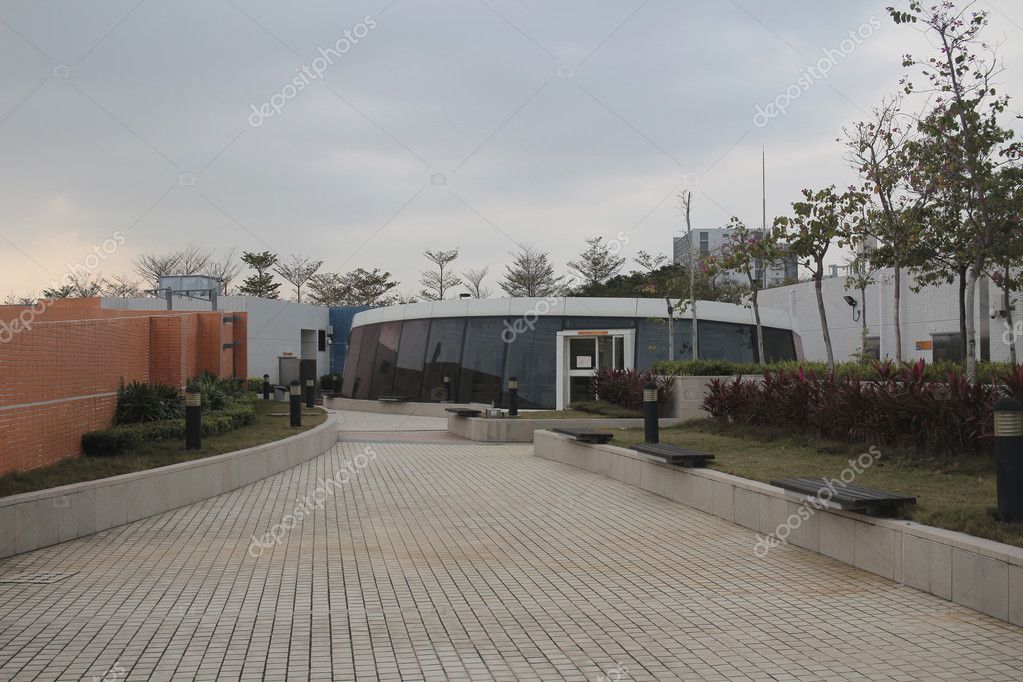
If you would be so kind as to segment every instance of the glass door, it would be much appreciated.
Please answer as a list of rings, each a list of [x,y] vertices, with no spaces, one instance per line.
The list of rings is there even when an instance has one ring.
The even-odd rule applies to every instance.
[[[592,388],[592,379],[598,369],[624,369],[624,336],[618,335],[603,334],[591,336],[582,335],[568,338],[569,365],[569,404],[595,400],[596,396]]]

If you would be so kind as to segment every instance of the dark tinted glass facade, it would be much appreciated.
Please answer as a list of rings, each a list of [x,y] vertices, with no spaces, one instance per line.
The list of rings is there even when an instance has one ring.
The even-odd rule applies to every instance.
[[[557,398],[557,332],[567,329],[636,329],[634,367],[645,369],[668,356],[668,320],[644,318],[550,317],[537,317],[526,325],[523,318],[485,317],[424,319],[388,322],[357,327],[352,331],[341,393],[347,397],[375,399],[385,395],[402,396],[410,400],[434,402],[446,399],[444,377],[448,378],[452,401],[505,405],[507,380],[511,375],[519,379],[519,405],[525,409],[554,408]],[[699,322],[700,358],[754,362],[757,354],[755,326],[703,320]],[[765,357],[769,360],[795,360],[795,343],[791,330],[764,328]],[[691,320],[674,321],[675,359],[691,359]]]

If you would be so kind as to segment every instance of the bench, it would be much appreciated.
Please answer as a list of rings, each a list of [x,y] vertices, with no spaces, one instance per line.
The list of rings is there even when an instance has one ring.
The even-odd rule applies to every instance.
[[[859,485],[847,484],[837,480],[817,477],[793,478],[771,481],[771,484],[798,495],[817,499],[825,506],[836,507],[842,510],[859,512],[874,516],[890,515],[903,505],[916,503],[916,498],[890,493]]]
[[[675,445],[643,443],[631,446],[631,450],[665,459],[668,464],[692,468],[705,467],[707,462],[714,459],[714,455],[686,449]]]
[[[405,396],[380,396],[376,399],[380,402],[391,402],[396,403],[407,402],[411,399]]]
[[[478,417],[481,415],[481,411],[477,409],[465,408],[445,408],[446,411],[455,415],[455,416],[467,418],[472,417]]]
[[[613,433],[598,431],[591,429],[554,428],[553,431],[557,433],[570,436],[581,442],[599,444],[606,444],[614,438]]]

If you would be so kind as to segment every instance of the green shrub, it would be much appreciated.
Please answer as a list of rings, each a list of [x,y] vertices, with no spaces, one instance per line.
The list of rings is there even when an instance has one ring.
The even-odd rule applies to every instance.
[[[241,380],[229,377],[221,378],[208,371],[204,371],[189,382],[189,385],[198,388],[201,396],[201,403],[204,410],[221,410],[241,397],[245,392]]]
[[[117,425],[109,429],[85,433],[82,438],[82,449],[84,454],[94,456],[116,455],[140,446],[145,443],[172,440],[183,440],[185,436],[185,421],[182,417],[142,423]],[[203,437],[210,437],[221,435],[235,429],[254,424],[256,420],[255,408],[252,399],[246,399],[219,411],[214,411],[203,414],[201,420]]]
[[[121,380],[117,393],[117,404],[114,423],[124,424],[148,422],[179,417],[183,414],[182,400],[176,388],[159,384],[135,381],[126,384]]]
[[[679,361],[658,361],[653,364],[652,371],[659,375],[692,376],[718,376],[761,375],[767,372],[796,372],[801,369],[806,373],[814,373],[822,376],[827,374],[827,363],[804,361],[784,361],[764,364],[740,363],[722,360],[683,360]],[[835,364],[835,374],[838,378],[878,381],[886,366],[902,370],[915,368],[916,363],[903,363],[902,367],[891,363],[876,363],[845,362]],[[947,382],[950,375],[961,375],[966,371],[963,363],[946,361],[924,365],[923,377],[928,381]],[[977,362],[977,378],[979,382],[991,385],[997,384],[1012,374],[1012,367],[1006,363]]]
[[[661,408],[670,403],[674,386],[673,382],[663,377],[659,377],[649,370],[644,372],[633,369],[601,369],[596,372],[591,381],[591,389],[600,401],[626,408],[639,409],[643,408],[643,390],[647,383],[654,382],[658,388],[658,401]]]
[[[262,391],[263,381],[263,377],[250,377],[246,379],[246,387],[249,392],[254,393],[260,394]]]
[[[85,433],[82,437],[82,449],[85,454],[95,456],[103,456],[120,454],[126,450],[139,446],[145,441],[141,423],[130,425],[120,425],[104,430]]]

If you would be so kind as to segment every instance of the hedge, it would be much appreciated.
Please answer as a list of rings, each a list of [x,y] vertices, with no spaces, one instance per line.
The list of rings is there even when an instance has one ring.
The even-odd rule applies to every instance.
[[[149,442],[184,439],[185,433],[185,420],[180,418],[133,424],[122,424],[104,430],[88,432],[82,436],[82,449],[84,454],[94,456],[118,455]],[[222,410],[207,413],[202,416],[202,437],[213,437],[255,423],[256,419],[255,408],[252,403],[236,403]]]
[[[761,375],[768,373],[805,371],[823,375],[827,373],[827,366],[824,362],[788,361],[762,364],[733,362],[724,360],[683,360],[679,361],[656,361],[651,370],[658,375],[693,376],[716,376]],[[915,367],[915,363],[905,363],[900,367],[892,362],[861,363],[857,362],[836,363],[835,373],[838,378],[877,381],[891,369],[911,369]],[[1003,382],[1011,373],[1013,369],[1009,363],[977,362],[977,378],[981,383],[993,385]],[[924,380],[945,382],[950,374],[963,374],[966,370],[962,363],[946,361],[924,365]]]

